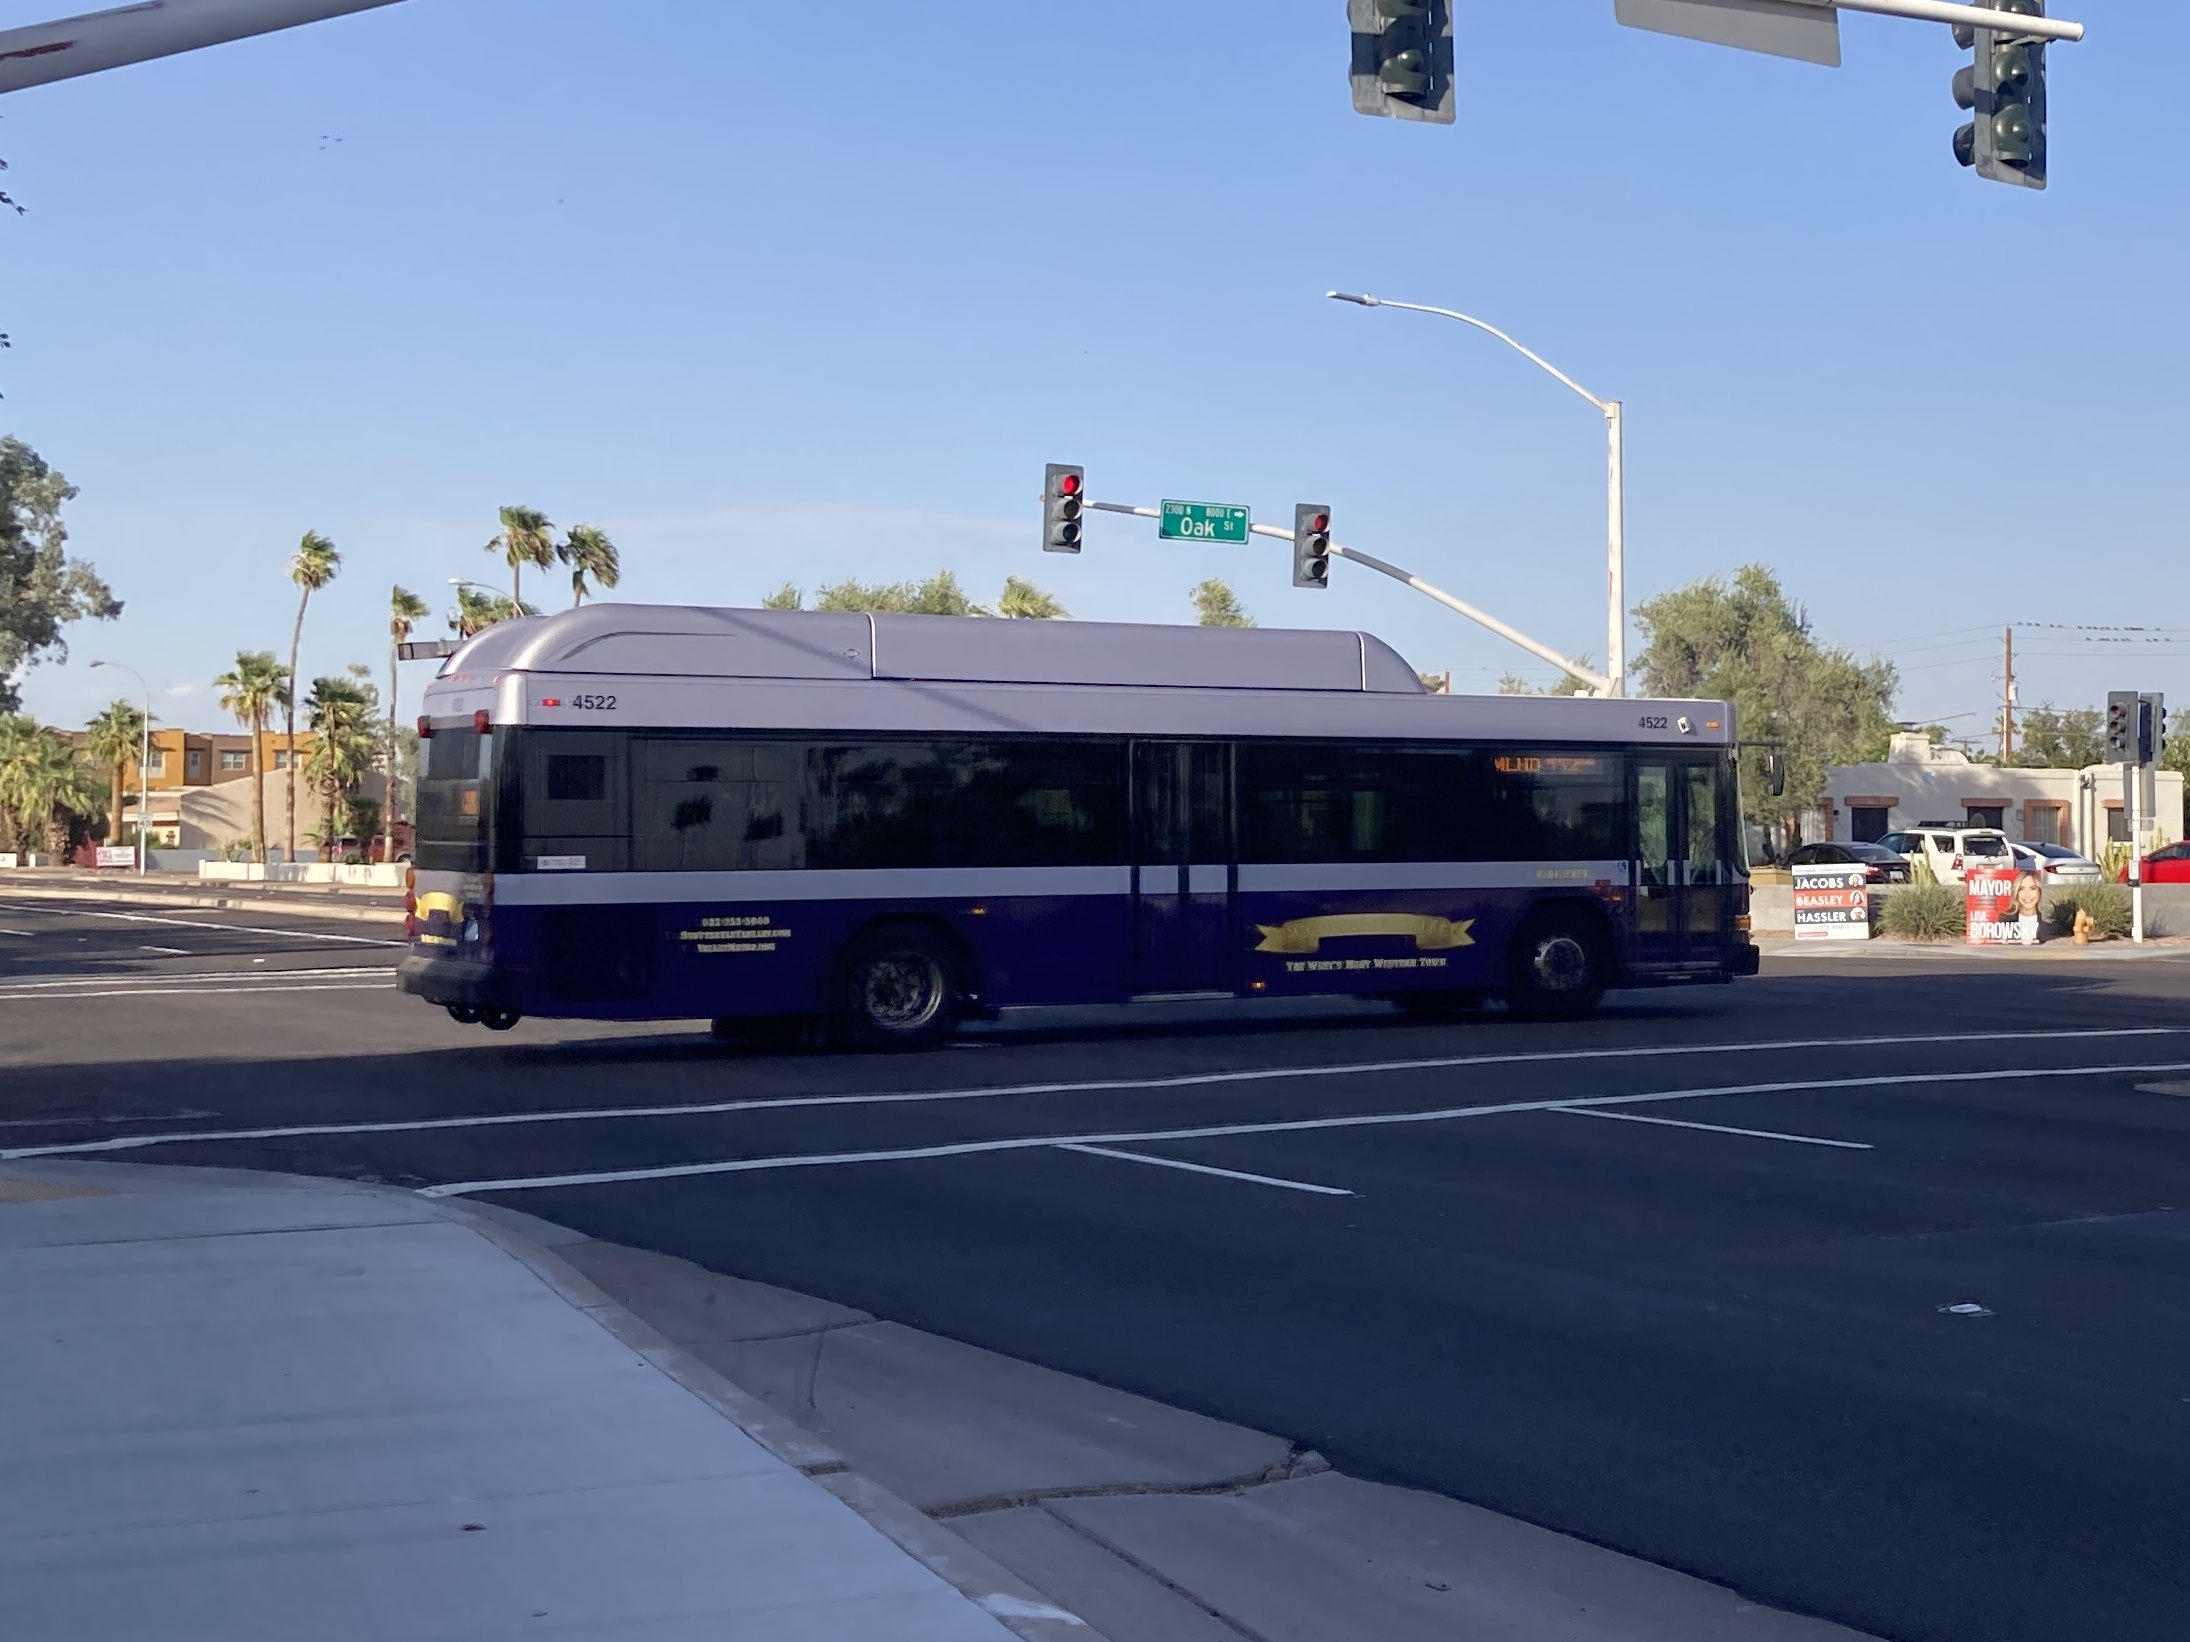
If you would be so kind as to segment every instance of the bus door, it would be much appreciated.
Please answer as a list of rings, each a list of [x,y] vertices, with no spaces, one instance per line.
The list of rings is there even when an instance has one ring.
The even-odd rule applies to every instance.
[[[1133,967],[1127,989],[1136,995],[1229,992],[1233,987],[1232,895],[1234,880],[1231,829],[1231,748],[1226,742],[1134,742],[1131,785],[1135,849]]]
[[[1725,959],[1731,895],[1738,876],[1728,848],[1729,777],[1716,760],[1642,757],[1634,759],[1635,907],[1631,960],[1640,964],[1717,968]]]

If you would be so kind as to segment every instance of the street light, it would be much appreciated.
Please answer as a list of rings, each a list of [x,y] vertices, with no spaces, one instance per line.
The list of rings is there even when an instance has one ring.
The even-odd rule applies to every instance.
[[[1597,408],[1605,416],[1608,431],[1608,638],[1606,672],[1611,682],[1611,696],[1625,695],[1624,527],[1623,428],[1621,400],[1602,400],[1503,331],[1471,316],[1449,309],[1381,299],[1369,295],[1329,291],[1327,298],[1367,307],[1388,307],[1445,317],[1476,328],[1504,342]]]
[[[149,684],[141,673],[127,665],[93,659],[88,665],[93,669],[110,666],[133,674],[144,689],[146,700],[145,714],[141,730],[137,868],[140,878],[146,874],[149,850],[148,835],[149,795],[149,727],[152,714],[152,694]]]

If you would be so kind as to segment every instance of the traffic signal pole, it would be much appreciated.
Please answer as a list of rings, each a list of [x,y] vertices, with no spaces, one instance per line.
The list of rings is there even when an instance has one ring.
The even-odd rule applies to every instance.
[[[1499,339],[1593,405],[1606,418],[1608,441],[1608,589],[1607,686],[1598,693],[1619,697],[1625,695],[1626,614],[1624,604],[1624,426],[1622,401],[1601,399],[1502,330],[1469,315],[1444,308],[1376,298],[1371,295],[1329,291],[1326,298],[1366,307],[1385,307],[1434,315],[1463,323]],[[1585,676],[1563,660],[1558,664],[1577,677]]]
[[[157,4],[123,4],[108,10],[0,31],[0,94],[322,21],[395,3],[391,0],[162,0]]]
[[[1447,607],[1584,683],[1599,697],[1619,694],[1610,678],[1578,664],[1504,622],[1403,569],[1359,550],[1333,542],[1328,552],[1384,574]],[[1089,501],[1084,505],[1091,510],[1160,520],[1161,510],[1121,503]],[[1251,533],[1293,542],[1295,532],[1263,524],[1250,524]]]

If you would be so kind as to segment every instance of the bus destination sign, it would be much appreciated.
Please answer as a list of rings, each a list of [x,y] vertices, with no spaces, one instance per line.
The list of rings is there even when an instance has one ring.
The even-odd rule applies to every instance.
[[[1160,505],[1159,539],[1245,544],[1249,540],[1251,517],[1248,506],[1164,499]]]

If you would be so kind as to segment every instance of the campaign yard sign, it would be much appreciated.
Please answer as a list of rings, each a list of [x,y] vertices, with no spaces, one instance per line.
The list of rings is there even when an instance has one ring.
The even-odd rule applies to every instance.
[[[1967,944],[2036,944],[2039,937],[2039,909],[2043,887],[2035,875],[2006,870],[1972,870],[1965,876]]]
[[[96,868],[133,868],[137,863],[137,852],[134,846],[113,846],[101,845],[96,848],[95,861]]]
[[[1799,940],[1866,939],[1870,938],[1869,895],[1864,867],[1859,864],[1798,865],[1792,869],[1795,937]]]

